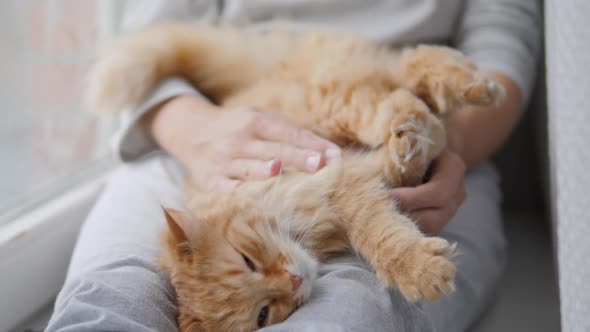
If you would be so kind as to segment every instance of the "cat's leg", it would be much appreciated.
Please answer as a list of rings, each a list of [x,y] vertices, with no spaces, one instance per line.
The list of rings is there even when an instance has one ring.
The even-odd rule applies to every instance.
[[[458,109],[462,106],[469,104],[486,106],[499,103],[504,95],[504,88],[494,80],[477,69],[474,64],[461,53],[448,47],[434,46],[420,46],[414,49],[404,50],[397,68],[396,79],[398,83],[426,101],[433,111],[440,114],[444,114]]]
[[[402,214],[395,212],[388,203],[376,208],[378,212],[372,214],[371,219],[359,221],[351,231],[351,239],[356,250],[366,258],[374,268],[379,279],[388,286],[397,286],[405,297],[410,301],[425,299],[433,300],[452,290],[455,267],[449,259],[452,249],[448,242],[442,238],[424,236],[410,219]]]
[[[442,121],[430,111],[427,105],[408,90],[404,89],[397,89],[380,102],[372,119],[372,123],[357,127],[357,135],[362,143],[376,147],[380,151],[377,155],[382,166],[385,178],[394,186],[412,186],[420,184],[427,169],[433,159],[438,156],[446,144],[446,132]]]
[[[368,261],[375,270],[379,279],[387,286],[397,286],[406,298],[411,301],[416,301],[422,299],[436,299],[453,289],[453,282],[455,270],[454,264],[449,260],[453,250],[446,240],[436,237],[427,237],[421,233],[413,221],[399,212],[383,186],[379,190],[378,184],[368,184],[359,189],[363,191],[355,194],[353,199],[351,194],[345,195],[355,202],[342,200],[340,210],[347,215],[343,217],[348,220],[348,236],[352,247]]]

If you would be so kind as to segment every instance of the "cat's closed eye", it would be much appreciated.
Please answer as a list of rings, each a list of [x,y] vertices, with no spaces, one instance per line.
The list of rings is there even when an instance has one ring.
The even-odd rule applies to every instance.
[[[266,304],[260,311],[257,320],[257,324],[260,328],[264,327],[267,319],[269,307]]]
[[[242,253],[240,253],[246,264],[250,269],[252,272],[256,272],[256,268],[254,264],[251,259]]]

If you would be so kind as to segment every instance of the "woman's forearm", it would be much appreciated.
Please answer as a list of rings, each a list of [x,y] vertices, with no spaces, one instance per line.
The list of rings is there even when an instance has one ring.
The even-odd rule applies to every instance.
[[[468,168],[471,168],[489,157],[498,150],[507,139],[518,121],[522,106],[522,95],[516,83],[506,75],[499,72],[492,72],[491,75],[501,84],[506,88],[506,97],[501,105],[494,107],[477,107],[473,106],[467,107],[453,114],[448,121],[449,148],[461,156]]]

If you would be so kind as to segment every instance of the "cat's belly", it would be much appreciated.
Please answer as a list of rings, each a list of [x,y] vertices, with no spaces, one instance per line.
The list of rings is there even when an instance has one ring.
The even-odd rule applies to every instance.
[[[361,153],[346,149],[343,158],[337,161],[333,161],[317,172],[313,174],[298,171],[288,168],[279,176],[264,181],[244,183],[238,190],[240,194],[249,197],[261,197],[260,202],[265,210],[280,217],[281,226],[287,228],[291,238],[300,243],[315,256],[321,259],[333,254],[351,251],[351,247],[348,239],[346,223],[336,202],[339,196],[350,188],[358,187],[362,183],[371,182],[379,178],[378,171],[369,152]]]

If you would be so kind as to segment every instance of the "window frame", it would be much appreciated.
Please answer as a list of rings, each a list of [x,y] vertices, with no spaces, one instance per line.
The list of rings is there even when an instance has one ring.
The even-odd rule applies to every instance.
[[[107,155],[94,160],[64,181],[28,194],[31,198],[26,203],[8,209],[0,214],[0,280],[0,331],[8,331],[20,325],[40,309],[52,301],[62,287],[79,230],[116,165],[112,157]],[[123,3],[112,0],[101,0],[96,2],[97,42],[98,47],[112,38],[116,31],[117,15]],[[97,139],[106,141],[111,132],[112,122],[105,121]],[[55,1],[48,1],[50,5],[55,6]]]

